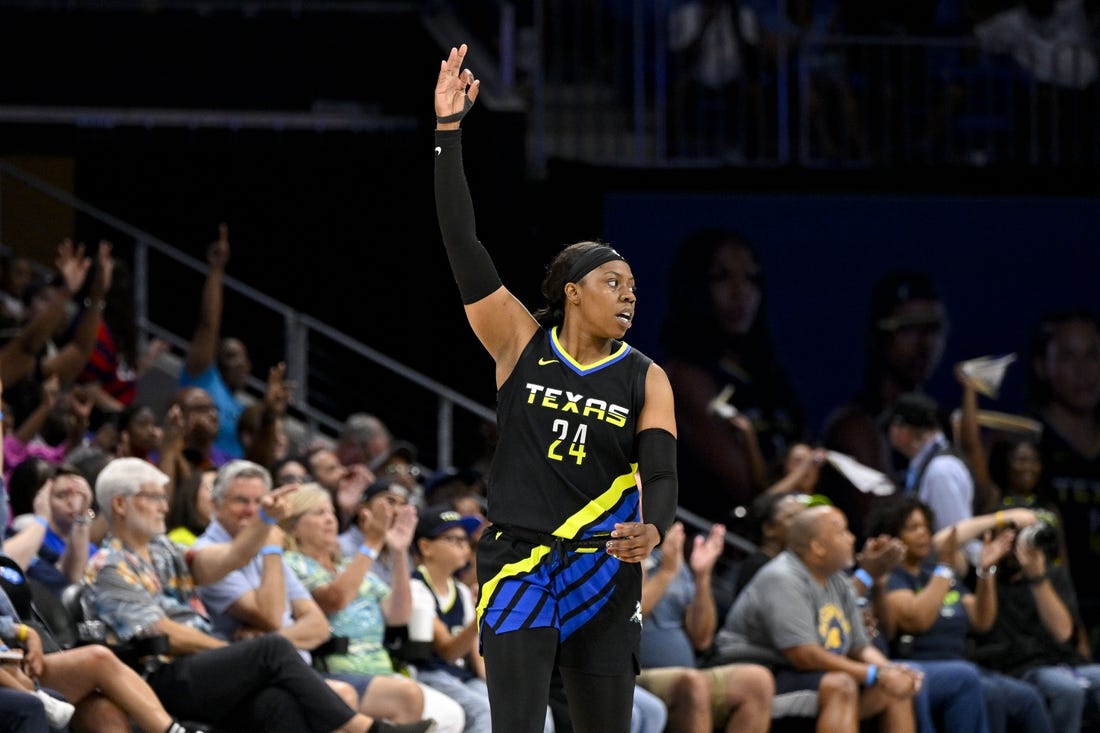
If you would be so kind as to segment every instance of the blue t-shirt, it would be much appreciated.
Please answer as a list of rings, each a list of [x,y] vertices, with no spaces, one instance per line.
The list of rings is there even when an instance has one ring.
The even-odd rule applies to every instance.
[[[941,659],[966,659],[966,637],[969,631],[969,619],[962,600],[970,591],[964,586],[955,581],[945,596],[938,616],[930,628],[923,633],[908,635],[912,637],[911,650],[906,656],[910,658],[930,660]],[[906,589],[918,594],[931,580],[935,565],[923,564],[916,576],[901,568],[896,568],[892,571],[888,582],[887,591]],[[898,639],[902,638],[903,632],[898,632]]]
[[[196,386],[206,391],[217,408],[219,416],[219,432],[215,442],[217,448],[233,458],[242,458],[244,452],[237,435],[237,422],[246,405],[237,399],[222,378],[215,365],[211,365],[199,375],[190,375],[185,368],[181,369],[179,380],[179,387]]]

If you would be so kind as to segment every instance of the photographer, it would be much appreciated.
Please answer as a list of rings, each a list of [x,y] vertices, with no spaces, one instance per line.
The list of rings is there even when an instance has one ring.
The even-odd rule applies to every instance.
[[[1036,514],[1040,521],[1018,530],[1012,551],[1003,558],[996,574],[998,614],[992,629],[978,638],[973,658],[978,663],[1020,678],[1038,687],[1046,699],[1055,731],[1079,731],[1086,710],[1092,717],[1100,713],[1100,665],[1092,664],[1076,647],[1077,630],[1081,624],[1074,590],[1065,567],[1057,562],[1057,535],[1054,526],[1041,514]],[[1005,529],[1010,529],[1004,521],[1007,511],[999,514]]]

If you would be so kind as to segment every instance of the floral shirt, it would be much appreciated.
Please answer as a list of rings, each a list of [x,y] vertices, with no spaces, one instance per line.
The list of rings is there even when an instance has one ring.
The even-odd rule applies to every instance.
[[[210,623],[199,598],[183,552],[162,534],[154,538],[148,543],[152,562],[147,562],[114,535],[107,535],[98,551],[90,558],[85,572],[84,583],[92,588],[92,602],[94,615],[103,621],[121,641],[142,636],[143,631],[165,617],[207,633],[211,631]]]
[[[349,642],[348,653],[327,656],[326,661],[332,673],[356,673],[377,675],[392,674],[394,670],[389,654],[383,643],[386,623],[380,602],[392,592],[387,584],[369,572],[360,585],[357,596],[345,608],[328,615],[333,635],[348,637]],[[343,559],[336,563],[336,573],[330,572],[316,560],[299,552],[287,552],[283,558],[309,591],[330,583],[352,561]]]

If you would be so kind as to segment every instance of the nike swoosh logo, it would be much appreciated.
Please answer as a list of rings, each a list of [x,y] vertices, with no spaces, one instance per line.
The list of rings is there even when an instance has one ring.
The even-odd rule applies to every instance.
[[[438,157],[440,155],[442,151],[441,147],[437,146],[436,148],[435,146],[435,152]]]
[[[539,366],[548,365],[554,363],[561,363],[556,359],[548,359],[540,358],[538,362]]]

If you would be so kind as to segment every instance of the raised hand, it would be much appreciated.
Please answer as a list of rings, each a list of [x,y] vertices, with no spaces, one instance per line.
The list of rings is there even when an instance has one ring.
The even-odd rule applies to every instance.
[[[285,379],[286,365],[283,361],[269,369],[264,398],[265,402],[275,414],[284,415],[286,411],[291,398],[292,383]]]
[[[468,49],[467,43],[456,48],[452,47],[447,59],[441,62],[441,67],[435,90],[435,108],[438,129],[458,129],[460,117],[444,122],[437,121],[440,118],[450,118],[455,115],[463,115],[476,100],[479,93],[480,83],[474,76],[471,70],[462,68]]]
[[[993,565],[996,565],[1006,554],[1012,550],[1016,534],[1014,530],[1009,529],[995,534],[987,531],[984,537],[980,555],[980,566],[983,571]]]
[[[83,285],[91,265],[91,259],[85,256],[85,248],[83,242],[75,245],[71,239],[65,238],[58,247],[57,255],[55,259],[55,266],[65,283],[70,293],[77,293]]]
[[[92,282],[91,293],[95,298],[102,298],[110,290],[113,280],[113,274],[115,267],[115,261],[112,256],[113,244],[106,240],[100,240],[96,256],[96,268],[94,278]]]
[[[208,246],[207,253],[207,262],[213,268],[224,269],[229,260],[230,252],[227,223],[219,223],[219,230],[218,239],[213,242]]]
[[[696,535],[693,541],[693,547],[690,559],[690,567],[694,575],[699,576],[711,573],[718,559],[724,551],[726,530],[725,525],[716,523],[712,525],[709,532],[706,536]]]
[[[266,515],[272,519],[280,521],[289,517],[293,514],[294,507],[291,495],[300,488],[300,484],[288,484],[272,491],[262,497],[260,504],[261,508]]]
[[[406,504],[395,508],[394,517],[392,524],[385,533],[385,544],[395,551],[402,552],[410,548],[418,520],[417,508],[411,504]]]
[[[904,559],[906,550],[903,541],[885,534],[867,539],[862,550],[856,558],[859,566],[870,574],[872,578],[877,580],[888,573]]]

